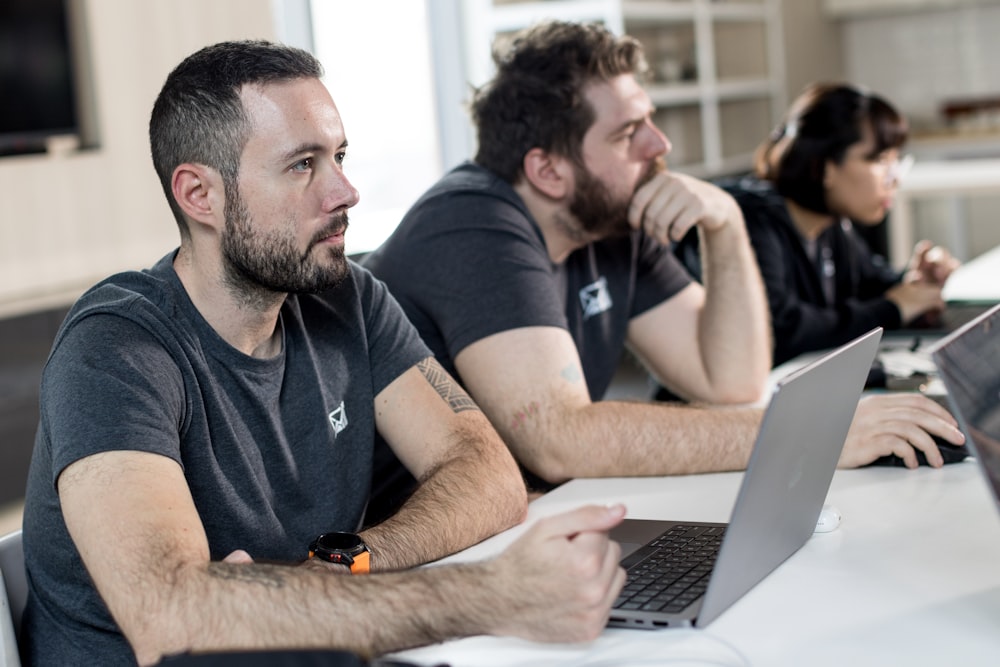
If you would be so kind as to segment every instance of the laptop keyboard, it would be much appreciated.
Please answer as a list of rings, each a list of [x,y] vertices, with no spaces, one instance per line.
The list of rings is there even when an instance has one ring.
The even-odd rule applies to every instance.
[[[680,612],[704,593],[725,532],[725,527],[678,525],[671,528],[643,548],[652,554],[627,569],[628,580],[614,605],[614,609],[629,610],[656,611],[674,613]],[[634,561],[633,555],[626,560]]]

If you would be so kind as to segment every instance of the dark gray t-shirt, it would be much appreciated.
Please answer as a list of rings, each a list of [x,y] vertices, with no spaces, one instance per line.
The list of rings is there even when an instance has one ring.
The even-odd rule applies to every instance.
[[[671,251],[639,232],[590,244],[572,253],[563,264],[552,264],[541,233],[520,197],[510,185],[479,165],[464,163],[447,174],[413,206],[388,240],[363,263],[386,284],[442,365],[455,375],[454,356],[471,343],[496,333],[527,326],[554,326],[568,330],[576,344],[592,400],[600,400],[609,386],[624,350],[628,323],[633,318],[669,299],[692,281]]]
[[[639,232],[590,244],[572,253],[562,265],[551,262],[541,232],[518,194],[506,182],[480,166],[467,162],[448,173],[413,206],[387,241],[364,261],[364,265],[385,282],[440,363],[461,382],[452,360],[466,346],[490,335],[522,327],[551,326],[567,330],[575,341],[592,401],[602,399],[624,353],[628,321],[674,296],[692,280],[671,251]],[[390,514],[414,487],[415,481],[382,442],[376,452],[376,471],[371,509],[375,517]],[[539,489],[548,486],[529,475],[529,484]]]
[[[65,528],[55,484],[60,473],[72,462],[101,451],[127,449],[157,453],[177,461],[183,469],[208,538],[212,559],[220,559],[237,548],[260,560],[296,562],[306,559],[309,542],[320,532],[357,530],[362,522],[369,493],[374,435],[374,396],[410,367],[430,354],[383,285],[355,264],[341,286],[320,295],[289,295],[281,311],[282,352],[271,360],[248,357],[224,342],[193,306],[172,267],[172,253],[149,271],[119,274],[94,287],[75,304],[58,334],[41,383],[41,416],[28,482],[24,521],[24,544],[30,591],[24,622],[29,664],[135,664],[132,653],[95,589]]]

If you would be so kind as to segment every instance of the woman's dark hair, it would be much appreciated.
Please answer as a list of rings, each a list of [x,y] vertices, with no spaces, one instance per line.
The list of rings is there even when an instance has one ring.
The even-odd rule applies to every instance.
[[[874,158],[889,149],[902,147],[908,137],[908,124],[905,118],[883,98],[851,85],[836,83],[812,84],[791,105],[782,124],[758,147],[755,157],[755,170],[758,177],[772,182],[779,194],[807,209],[821,213],[828,213],[823,182],[826,163],[841,164],[849,147],[870,135],[874,140],[873,150],[867,157]]]
[[[533,148],[540,148],[569,158],[580,164],[583,137],[595,119],[593,110],[583,97],[583,90],[589,82],[607,80],[622,74],[645,74],[646,66],[640,42],[628,36],[617,37],[601,25],[553,21],[540,24],[516,34],[505,51],[495,44],[493,56],[497,72],[492,80],[475,91],[471,106],[472,117],[477,129],[478,148],[475,161],[512,184],[521,176],[524,156]]]

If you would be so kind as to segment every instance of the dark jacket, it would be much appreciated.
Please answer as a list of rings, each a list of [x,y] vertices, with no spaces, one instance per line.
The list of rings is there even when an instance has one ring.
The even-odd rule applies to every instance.
[[[819,268],[809,256],[785,206],[784,200],[767,182],[749,176],[719,184],[734,197],[741,207],[765,285],[771,314],[774,339],[774,364],[778,365],[805,352],[831,348],[845,343],[877,326],[892,330],[901,326],[899,309],[883,295],[886,291],[901,280],[901,273],[891,269],[882,256],[873,253],[848,220],[832,226],[820,236],[831,248],[835,274],[835,300],[829,304],[824,294]],[[700,277],[700,262],[697,257],[696,238],[691,235],[674,249],[686,266]]]

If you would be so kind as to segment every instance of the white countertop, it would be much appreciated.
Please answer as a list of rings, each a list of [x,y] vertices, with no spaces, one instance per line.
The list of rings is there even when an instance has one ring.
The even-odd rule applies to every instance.
[[[833,532],[813,535],[806,545],[704,630],[654,630],[606,629],[596,641],[585,644],[545,644],[508,638],[474,637],[401,653],[400,657],[425,666],[445,662],[454,667],[566,665],[627,667],[631,665],[719,665],[771,667],[826,667],[996,665],[1000,655],[1000,525],[996,509],[975,462],[971,460],[937,469],[874,468],[836,472],[827,500],[843,514],[841,526]],[[743,473],[725,473],[658,478],[622,478],[572,481],[530,504],[528,521],[586,503],[625,502],[632,518],[727,521]],[[447,560],[468,562],[498,552],[525,529],[521,525]]]

